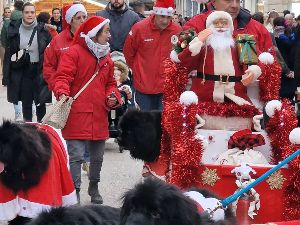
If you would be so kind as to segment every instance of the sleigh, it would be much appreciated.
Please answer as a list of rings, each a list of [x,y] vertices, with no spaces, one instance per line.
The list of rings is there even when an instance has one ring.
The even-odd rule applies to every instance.
[[[289,134],[297,125],[297,120],[294,109],[288,101],[273,101],[270,105],[266,116],[262,116],[264,103],[279,98],[278,93],[279,89],[278,80],[278,65],[267,68],[260,80],[248,87],[248,95],[251,99],[253,106],[242,107],[231,104],[207,103],[194,98],[193,94],[188,96],[183,93],[188,82],[188,75],[186,70],[168,60],[165,64],[165,74],[166,80],[164,100],[164,109],[162,116],[163,133],[161,143],[161,152],[157,162],[145,164],[146,170],[152,174],[184,189],[194,186],[209,189],[224,198],[233,194],[238,188],[237,183],[238,179],[234,170],[241,165],[229,165],[225,163],[216,162],[219,156],[228,150],[228,142],[232,135],[239,130],[248,128],[252,130],[253,134],[263,136],[265,144],[252,149],[261,153],[267,160],[269,164],[246,164],[256,172],[249,177],[254,180],[299,148],[299,143],[294,136]],[[300,158],[299,156],[283,168],[282,168],[255,187],[252,194],[248,192],[248,197],[258,198],[246,201],[247,209],[240,210],[242,198],[236,202],[236,209],[238,224],[242,224],[241,219],[245,214],[248,224],[260,224],[269,222],[297,220],[300,214],[300,177],[299,172]],[[259,124],[254,125],[253,118],[258,115],[261,120]],[[255,131],[254,126],[258,126],[262,128],[259,132]],[[283,222],[279,224],[293,224],[293,222]],[[253,210],[248,210],[251,203]],[[300,220],[295,222],[300,224]]]

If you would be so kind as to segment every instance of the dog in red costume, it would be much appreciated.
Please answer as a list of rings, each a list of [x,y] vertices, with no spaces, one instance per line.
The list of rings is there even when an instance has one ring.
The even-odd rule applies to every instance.
[[[72,205],[77,203],[76,196],[73,185],[72,179],[67,166],[67,155],[63,144],[57,132],[49,126],[45,125],[29,123],[21,124],[14,124],[5,120],[0,127],[0,220],[10,221],[10,224],[23,224],[36,216],[41,212],[57,206]]]

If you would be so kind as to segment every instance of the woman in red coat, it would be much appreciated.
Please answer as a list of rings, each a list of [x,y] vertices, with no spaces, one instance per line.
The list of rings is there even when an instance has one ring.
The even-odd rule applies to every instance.
[[[79,194],[81,182],[81,163],[84,161],[83,156],[86,144],[90,155],[90,168],[88,193],[91,197],[91,202],[95,203],[102,204],[103,200],[98,190],[98,185],[103,159],[105,140],[109,137],[108,126],[108,111],[112,108],[117,107],[121,102],[117,86],[113,76],[114,68],[113,63],[110,57],[110,48],[108,42],[110,37],[109,26],[109,20],[96,16],[90,18],[81,25],[77,31],[74,38],[74,43],[65,54],[63,54],[58,68],[54,90],[55,96],[60,99],[66,96],[74,96],[89,80],[96,71],[97,75],[93,80],[74,102],[71,109],[67,123],[62,132],[63,137],[67,140],[68,151],[70,156],[70,169],[79,201]]]

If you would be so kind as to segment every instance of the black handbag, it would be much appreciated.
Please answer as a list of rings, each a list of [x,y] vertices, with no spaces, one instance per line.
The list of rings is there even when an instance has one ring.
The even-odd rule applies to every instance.
[[[37,30],[37,28],[35,27],[32,32],[30,39],[26,48],[20,50],[11,56],[11,66],[13,69],[17,69],[22,68],[30,63],[29,47],[31,46],[33,39]]]

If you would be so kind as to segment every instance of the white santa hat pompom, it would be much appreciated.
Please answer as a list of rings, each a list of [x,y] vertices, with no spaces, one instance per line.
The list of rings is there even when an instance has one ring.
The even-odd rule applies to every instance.
[[[74,4],[70,6],[67,10],[65,15],[65,19],[68,24],[70,24],[72,20],[72,18],[79,12],[83,12],[87,17],[87,12],[84,6],[85,5],[79,4]]]
[[[298,127],[296,128],[295,128],[291,131],[289,135],[289,139],[292,144],[300,144],[300,128]]]
[[[178,57],[178,55],[175,50],[172,50],[170,54],[170,58],[173,62],[180,63],[181,62]]]
[[[274,63],[274,59],[273,55],[268,52],[264,52],[260,54],[258,58],[260,62],[262,62],[264,64],[272,64]]]
[[[280,110],[282,106],[282,103],[278,100],[272,100],[268,102],[265,107],[266,114],[270,117],[273,117],[275,112],[275,110]]]
[[[192,91],[186,91],[182,93],[180,97],[180,103],[185,106],[188,106],[192,104],[198,104],[198,98],[196,94]]]

